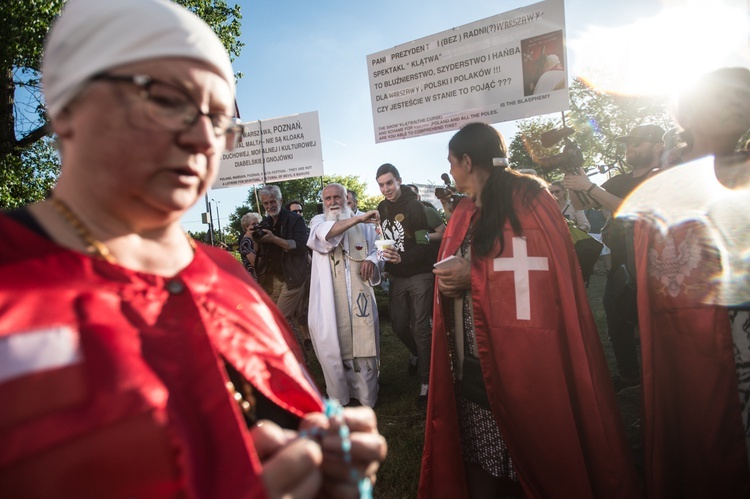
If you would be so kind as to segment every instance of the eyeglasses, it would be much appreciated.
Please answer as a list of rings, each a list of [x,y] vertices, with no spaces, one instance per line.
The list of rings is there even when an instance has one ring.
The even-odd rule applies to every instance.
[[[561,190],[551,190],[549,191],[553,194],[558,194],[564,192]]]
[[[201,117],[206,116],[211,122],[215,138],[226,136],[226,150],[232,150],[242,136],[244,127],[236,117],[220,113],[204,113],[190,95],[182,88],[153,78],[145,74],[125,75],[100,74],[92,77],[92,81],[106,81],[130,83],[138,87],[145,115],[154,123],[168,131],[175,132],[183,132],[195,125]]]
[[[290,211],[300,214],[304,213],[302,209],[298,209],[296,210],[292,210]]]

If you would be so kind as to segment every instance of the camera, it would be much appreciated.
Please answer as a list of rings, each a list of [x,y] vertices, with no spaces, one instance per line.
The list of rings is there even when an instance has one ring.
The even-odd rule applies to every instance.
[[[253,238],[257,240],[261,239],[266,234],[263,229],[271,230],[273,226],[271,222],[265,219],[264,219],[254,227],[252,233]]]
[[[452,186],[449,175],[444,173],[440,176],[446,187],[436,187],[434,192],[436,197],[440,200],[444,207],[449,206],[451,211],[456,208],[457,205],[464,196],[457,193],[456,189]],[[445,209],[446,215],[448,215],[449,210]]]
[[[572,127],[563,126],[562,128],[549,130],[541,134],[541,145],[546,148],[558,143],[562,142],[563,146],[563,150],[558,154],[546,157],[533,159],[546,173],[554,170],[559,169],[565,173],[578,174],[578,169],[583,166],[584,160],[582,152],[579,146],[569,138],[575,131]]]
[[[552,129],[542,133],[540,137],[541,145],[546,148],[559,143],[563,143],[563,150],[559,154],[541,158],[533,158],[533,161],[541,167],[547,173],[559,168],[564,174],[580,175],[580,168],[583,166],[584,160],[582,152],[579,146],[569,138],[576,130],[570,127],[564,126],[557,129]],[[575,195],[584,206],[592,205],[599,208],[600,204],[588,194],[584,192],[580,192],[574,191]]]

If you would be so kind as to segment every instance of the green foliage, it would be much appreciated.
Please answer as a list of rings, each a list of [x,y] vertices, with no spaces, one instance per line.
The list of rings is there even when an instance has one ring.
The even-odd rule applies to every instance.
[[[381,200],[382,202],[383,197],[379,195],[375,196],[363,195],[358,197],[358,208],[362,211],[368,211],[376,209]]]
[[[33,200],[43,199],[51,189],[56,180],[59,169],[56,151],[50,140],[46,139],[35,143],[19,155],[8,154],[0,159],[0,208],[10,209],[24,205]]]
[[[25,204],[41,199],[53,184],[59,171],[59,162],[51,147],[40,82],[40,68],[44,39],[54,18],[60,13],[65,0],[0,1],[0,31],[4,35],[0,47],[0,154],[0,208],[8,208]],[[239,40],[242,16],[239,5],[229,7],[225,0],[175,0],[205,20],[219,36],[233,59],[238,56],[243,45]]]
[[[240,234],[235,232],[229,231],[227,227],[222,227],[222,232],[221,237],[225,244],[231,248],[237,246],[240,238]]]
[[[557,147],[547,148],[542,148],[539,138],[542,133],[546,131],[560,126],[560,120],[547,117],[534,117],[517,123],[519,131],[513,138],[508,146],[511,166],[515,169],[532,169],[536,170],[538,174],[549,181],[553,180],[546,175],[540,167],[534,162],[533,158],[537,158],[549,156],[559,152]]]
[[[660,125],[666,130],[674,126],[667,111],[666,98],[623,96],[604,93],[596,90],[580,79],[574,79],[570,88],[570,110],[566,115],[566,125],[577,129],[572,138],[582,149],[584,157],[584,169],[587,173],[598,165],[612,165],[619,162],[624,151],[614,139],[619,136],[626,135],[632,127],[640,124],[651,123]],[[560,152],[560,146],[544,150],[540,144],[540,135],[544,131],[561,126],[561,120],[556,118],[536,117],[517,122],[519,131],[512,140],[509,147],[513,168],[534,168],[548,180],[553,180],[562,176],[561,172],[555,171],[545,174],[533,161],[533,156],[542,157]]]
[[[230,56],[233,61],[239,55],[244,44],[239,39],[241,32],[241,22],[242,17],[240,5],[228,6],[225,0],[173,0],[177,3],[192,11],[209,25],[221,40]]]
[[[240,234],[231,232],[228,228],[222,226],[221,232],[218,231],[218,225],[215,225],[215,236],[214,245],[218,245],[221,241],[230,248],[236,248],[238,244]],[[209,244],[208,230],[203,230],[201,231],[187,231],[189,236],[196,240]]]
[[[30,0],[21,2],[0,2],[0,31],[4,35],[0,47],[0,136],[0,162],[3,167],[3,180],[19,183],[21,179],[15,179],[12,174],[29,159],[22,153],[46,134],[39,75],[44,38],[52,21],[62,8],[63,0]],[[18,176],[28,179],[35,172],[19,172]],[[23,191],[20,186],[15,190]],[[18,95],[20,102],[15,102]],[[10,154],[14,158],[6,158]]]
[[[575,79],[570,91],[571,113],[570,125],[578,130],[575,139],[584,150],[589,149],[591,161],[600,164],[611,164],[621,157],[623,150],[618,148],[618,143],[613,139],[627,134],[634,126],[647,123],[661,125],[666,131],[674,126],[673,122],[667,111],[667,99],[663,97],[645,97],[608,94],[598,91],[579,79]]]
[[[203,230],[204,231],[192,231],[188,230],[187,233],[190,237],[198,241],[203,242],[207,241],[207,231]]]
[[[62,8],[63,0],[26,0],[17,2],[0,2],[0,28],[3,34],[3,42],[0,46],[0,63],[4,69],[9,67],[34,69],[38,71],[43,47],[43,42],[51,22]]]
[[[287,181],[269,184],[270,185],[278,185],[282,193],[284,205],[293,200],[300,200],[303,204],[303,217],[308,221],[318,213],[317,205],[321,202],[321,192],[323,187],[330,183],[340,183],[348,190],[352,190],[357,193],[360,209],[372,202],[364,193],[367,184],[357,176],[351,175],[325,175],[321,177],[314,177]],[[230,215],[229,232],[239,234],[243,233],[240,222],[243,215],[249,212],[256,212],[264,216],[264,210],[256,193],[260,186],[250,187],[246,203],[236,208],[234,212]]]

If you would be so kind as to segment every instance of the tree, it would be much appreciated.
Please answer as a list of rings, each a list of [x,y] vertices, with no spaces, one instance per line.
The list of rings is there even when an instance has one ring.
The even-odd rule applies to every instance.
[[[571,137],[582,150],[584,157],[584,170],[588,172],[596,168],[620,164],[623,151],[614,138],[627,134],[635,125],[650,123],[661,125],[666,131],[674,125],[667,111],[667,103],[665,98],[615,95],[596,90],[581,79],[574,79],[570,88],[570,110],[566,115],[566,124],[577,131]],[[517,122],[519,131],[514,137],[509,147],[514,168],[536,168],[548,181],[563,176],[559,170],[543,173],[538,166],[533,166],[532,154],[546,156],[560,152],[560,146],[545,150],[540,147],[540,136],[543,131],[561,126],[561,119],[535,117]]]
[[[560,126],[560,120],[544,117],[534,117],[518,123],[519,131],[513,138],[508,147],[511,166],[515,169],[535,169],[538,173],[542,173],[539,166],[534,162],[533,158],[545,157],[557,153],[557,147],[553,148],[542,148],[539,138],[543,132]]]
[[[52,148],[48,140],[42,140],[47,134],[39,83],[39,68],[44,38],[52,19],[60,12],[63,0],[29,0],[22,2],[0,2],[0,29],[3,34],[3,42],[0,46],[0,207],[12,207],[41,197],[51,186],[57,174],[57,161],[50,152]],[[22,96],[18,103],[16,95]]]
[[[40,84],[40,67],[44,39],[54,18],[60,13],[65,0],[24,0],[0,2],[0,30],[3,34],[3,41],[0,45],[0,208],[9,208],[25,204],[42,198],[53,185],[59,172],[59,163],[49,131]],[[241,13],[239,6],[229,7],[225,0],[175,0],[180,4],[191,10],[206,21],[218,35],[233,58],[239,55],[243,43],[239,42]]]
[[[303,217],[308,221],[318,213],[318,205],[321,201],[321,192],[323,187],[330,183],[339,183],[349,190],[353,190],[357,195],[361,206],[363,201],[369,201],[369,197],[364,195],[366,182],[353,175],[344,176],[340,175],[325,175],[321,177],[313,177],[269,184],[270,185],[278,185],[282,193],[284,204],[294,200],[300,200],[303,204]],[[252,211],[263,214],[263,210],[256,192],[262,186],[252,186],[249,191],[246,204],[237,207],[229,217],[229,231],[238,234],[244,232],[241,227],[240,221],[243,215]]]
[[[359,210],[364,211],[368,211],[376,209],[381,200],[384,198],[380,195],[375,196],[363,195],[358,194],[358,206]]]

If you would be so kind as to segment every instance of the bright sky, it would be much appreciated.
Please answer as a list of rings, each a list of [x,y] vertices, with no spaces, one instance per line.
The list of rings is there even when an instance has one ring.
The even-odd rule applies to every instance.
[[[367,194],[380,194],[373,176],[378,166],[388,161],[398,167],[405,182],[441,184],[440,175],[448,171],[447,144],[454,131],[376,144],[374,138],[366,56],[432,34],[535,3],[527,0],[432,0],[428,3],[411,0],[382,0],[375,4],[345,0],[304,1],[300,0],[239,0],[242,10],[242,53],[233,66],[245,76],[238,82],[237,95],[242,121],[253,121],[312,111],[319,113],[325,174],[356,175],[368,182]],[[728,63],[748,66],[748,9],[746,0],[630,0],[626,1],[566,0],[565,7],[569,76],[585,75],[597,81],[592,71],[604,67],[615,76],[599,82],[620,91],[671,92],[694,76]],[[209,191],[214,218],[218,207],[222,227],[227,226],[229,214],[246,200],[249,186]],[[208,228],[201,223],[201,212],[207,211],[203,200],[183,217],[183,228],[199,232]],[[509,141],[517,131],[513,122],[495,124]]]

